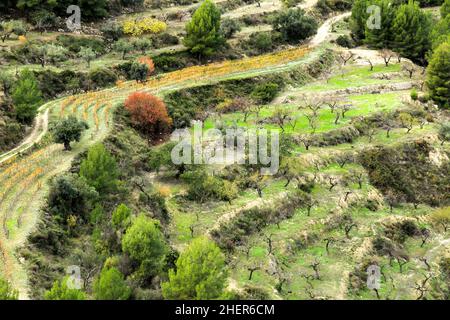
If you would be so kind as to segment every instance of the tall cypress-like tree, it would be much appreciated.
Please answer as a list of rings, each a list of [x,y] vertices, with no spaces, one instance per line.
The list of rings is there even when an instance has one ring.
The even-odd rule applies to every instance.
[[[379,0],[374,3],[380,8],[381,22],[380,28],[369,28],[366,24],[365,29],[365,42],[371,47],[380,49],[383,48],[388,48],[392,46],[393,39],[394,35],[392,29],[393,22],[396,16],[396,12],[397,8],[390,0]]]
[[[199,59],[203,56],[207,56],[212,54],[225,43],[225,41],[220,28],[220,22],[221,16],[220,12],[214,3],[209,0],[205,0],[195,12],[186,26],[186,30],[187,34],[184,40],[185,46],[189,48],[192,53],[198,55]]]
[[[441,107],[446,108],[450,108],[450,42],[447,41],[441,44],[435,51],[428,66],[427,71],[427,78],[426,82],[429,89],[431,98],[438,103]]]
[[[401,5],[398,9],[396,16],[393,22],[392,31],[394,34],[393,49],[403,56],[411,59],[417,62],[424,63],[426,53],[431,49],[431,41],[430,36],[432,25],[432,19],[430,14],[422,11],[417,3],[410,0],[408,4]]]

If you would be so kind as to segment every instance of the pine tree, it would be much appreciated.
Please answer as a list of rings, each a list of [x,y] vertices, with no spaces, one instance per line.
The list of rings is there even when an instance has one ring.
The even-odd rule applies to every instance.
[[[44,297],[45,300],[86,300],[86,294],[81,290],[68,287],[68,279],[67,277],[59,281],[55,281],[51,289],[45,292]]]
[[[432,24],[432,19],[429,13],[424,12],[421,10],[416,2],[411,1],[407,4],[401,5],[398,9],[396,16],[393,22],[392,32],[395,34],[392,48],[403,56],[411,59],[417,62],[424,63],[426,53],[431,49],[431,43],[430,36]]]
[[[189,48],[193,54],[198,54],[199,59],[203,56],[207,56],[212,54],[225,43],[220,26],[221,15],[219,10],[211,0],[205,0],[195,12],[186,26],[186,32],[187,34],[184,40],[184,45]]]
[[[16,113],[16,116],[18,120],[24,123],[31,123],[36,115],[38,107],[42,102],[42,93],[38,86],[38,83],[33,73],[29,70],[25,69],[21,74],[15,87],[12,94],[12,98]]]
[[[369,28],[368,24],[365,27],[365,42],[370,46],[378,49],[391,47],[394,35],[392,31],[392,26],[394,18],[395,19],[397,7],[392,4],[390,0],[379,0],[374,3],[380,8],[381,22],[380,29],[374,28]]]
[[[137,273],[138,277],[145,279],[157,275],[162,270],[164,263],[166,254],[168,250],[164,237],[160,229],[159,221],[149,218],[143,214],[141,214],[134,220],[132,225],[127,229],[122,241],[122,250],[129,255],[131,259],[140,264],[140,267]]]
[[[352,32],[353,37],[358,40],[363,40],[365,37],[365,31],[367,20],[369,16],[367,9],[369,5],[368,0],[355,0],[355,1],[352,7],[352,12],[350,22],[350,28]]]
[[[205,237],[201,237],[192,241],[188,248],[181,254],[176,263],[176,270],[169,270],[169,281],[162,284],[163,294],[166,299],[214,299],[220,297],[223,292],[227,275],[225,267],[225,259],[223,254],[215,243]]]
[[[443,108],[450,108],[450,42],[448,41],[441,44],[435,51],[428,66],[427,71],[427,78],[426,82],[430,92],[430,97],[435,101]]]
[[[94,295],[97,300],[126,300],[130,297],[131,289],[127,285],[124,279],[124,275],[115,267],[104,267],[101,272],[99,278],[95,280],[93,288]]]
[[[103,144],[97,144],[90,148],[86,159],[81,163],[80,170],[80,176],[85,178],[88,185],[93,186],[100,195],[106,195],[108,192],[115,191],[117,188],[119,173],[118,167],[115,159],[106,149]]]

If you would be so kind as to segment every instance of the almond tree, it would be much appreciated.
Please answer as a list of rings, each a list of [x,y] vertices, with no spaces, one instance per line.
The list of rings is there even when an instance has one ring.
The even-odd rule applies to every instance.
[[[402,65],[402,70],[408,73],[410,79],[412,79],[414,72],[418,71],[417,70],[416,65],[408,61],[405,61]]]
[[[354,56],[354,53],[353,53],[349,51],[346,51],[339,53],[339,56],[342,61],[343,65],[345,66],[349,60],[350,61]]]
[[[390,50],[388,49],[384,49],[380,51],[380,55],[383,59],[386,66],[387,67],[388,67],[390,60],[394,57],[394,53]]]

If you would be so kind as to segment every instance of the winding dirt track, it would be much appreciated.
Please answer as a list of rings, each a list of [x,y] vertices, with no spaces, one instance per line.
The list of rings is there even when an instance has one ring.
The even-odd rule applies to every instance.
[[[34,228],[39,218],[40,209],[48,192],[48,181],[53,177],[68,170],[75,156],[93,144],[103,140],[108,134],[110,129],[112,109],[119,103],[123,101],[130,92],[139,90],[151,92],[158,95],[170,91],[234,77],[245,77],[282,71],[302,65],[317,56],[313,49],[325,41],[332,23],[349,14],[342,14],[325,22],[320,31],[311,41],[311,45],[279,53],[276,60],[270,55],[230,62],[218,63],[207,66],[193,67],[173,72],[151,80],[143,86],[137,86],[132,82],[128,82],[118,87],[53,101],[41,107],[33,132],[22,144],[10,152],[0,155],[0,236],[0,273],[10,280],[19,293],[21,299],[27,299],[28,280],[24,265],[16,256],[16,249],[24,244],[28,235]],[[58,118],[72,113],[87,121],[90,126],[80,142],[74,145],[70,152],[63,152],[61,145],[52,144],[33,149],[46,133],[48,128],[48,120],[50,116]]]

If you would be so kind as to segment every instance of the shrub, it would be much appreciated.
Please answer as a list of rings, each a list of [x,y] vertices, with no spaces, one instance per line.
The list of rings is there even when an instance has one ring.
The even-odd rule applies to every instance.
[[[124,33],[135,36],[139,36],[145,33],[156,34],[165,31],[167,27],[166,23],[152,18],[147,17],[137,20],[132,19],[124,21],[123,25],[123,29]]]
[[[79,216],[83,219],[87,218],[88,213],[92,210],[92,206],[98,195],[94,188],[89,186],[84,179],[80,178],[75,174],[66,174],[56,178],[51,184],[49,193],[48,204],[50,211],[54,216],[58,217],[63,224],[65,224],[68,217],[71,216]]]
[[[415,88],[411,90],[410,96],[413,101],[416,101],[418,98],[418,94],[416,89]]]
[[[118,78],[116,74],[116,73],[109,69],[105,68],[97,68],[89,72],[88,77],[92,84],[92,89],[98,89],[103,88],[114,85],[116,82]]]
[[[341,35],[336,39],[336,43],[340,46],[348,48],[354,48],[355,46],[355,45],[352,39],[347,35]]]
[[[155,70],[154,62],[153,61],[150,57],[144,56],[140,57],[139,57],[137,61],[141,64],[143,64],[147,66],[148,70],[147,76],[150,76]]]
[[[59,281],[55,281],[52,287],[49,291],[45,292],[44,297],[45,300],[86,300],[86,295],[83,291],[76,289],[70,288],[68,285],[69,278],[67,277]]]
[[[224,36],[224,37],[228,39],[233,37],[234,34],[240,31],[241,31],[241,27],[239,23],[235,20],[231,19],[227,18],[229,19],[224,19],[221,23],[221,30]]]
[[[267,82],[269,83],[262,83],[256,86],[253,91],[252,90],[251,96],[257,103],[266,104],[270,103],[276,96],[279,90],[279,88],[278,84],[271,82]]]
[[[103,54],[107,51],[104,42],[100,39],[96,38],[84,37],[80,37],[69,35],[58,35],[56,39],[59,44],[63,47],[74,53],[78,54],[82,47],[89,48],[93,51],[99,54]]]
[[[313,35],[317,32],[318,25],[314,18],[309,16],[305,15],[305,11],[301,9],[291,9],[279,13],[275,18],[272,23],[273,29],[281,33],[285,41],[292,42],[296,42],[307,38]]]
[[[145,82],[147,79],[149,75],[150,66],[146,64],[140,63],[136,61],[131,64],[130,71],[130,78],[134,80],[136,80],[136,82]]]
[[[14,289],[8,281],[4,279],[0,276],[0,300],[18,300],[18,291]]]
[[[250,50],[251,49],[255,48],[257,49],[257,53],[263,53],[271,50],[273,46],[273,43],[271,34],[266,32],[259,32],[257,33],[252,33],[249,38],[247,42]]]
[[[189,184],[188,193],[188,197],[192,200],[194,200],[202,202],[206,200],[213,199],[217,199],[226,201],[230,201],[237,197],[238,190],[236,186],[230,182],[229,182],[208,174],[205,170],[198,170],[194,171],[189,171],[185,173],[180,177]]]

